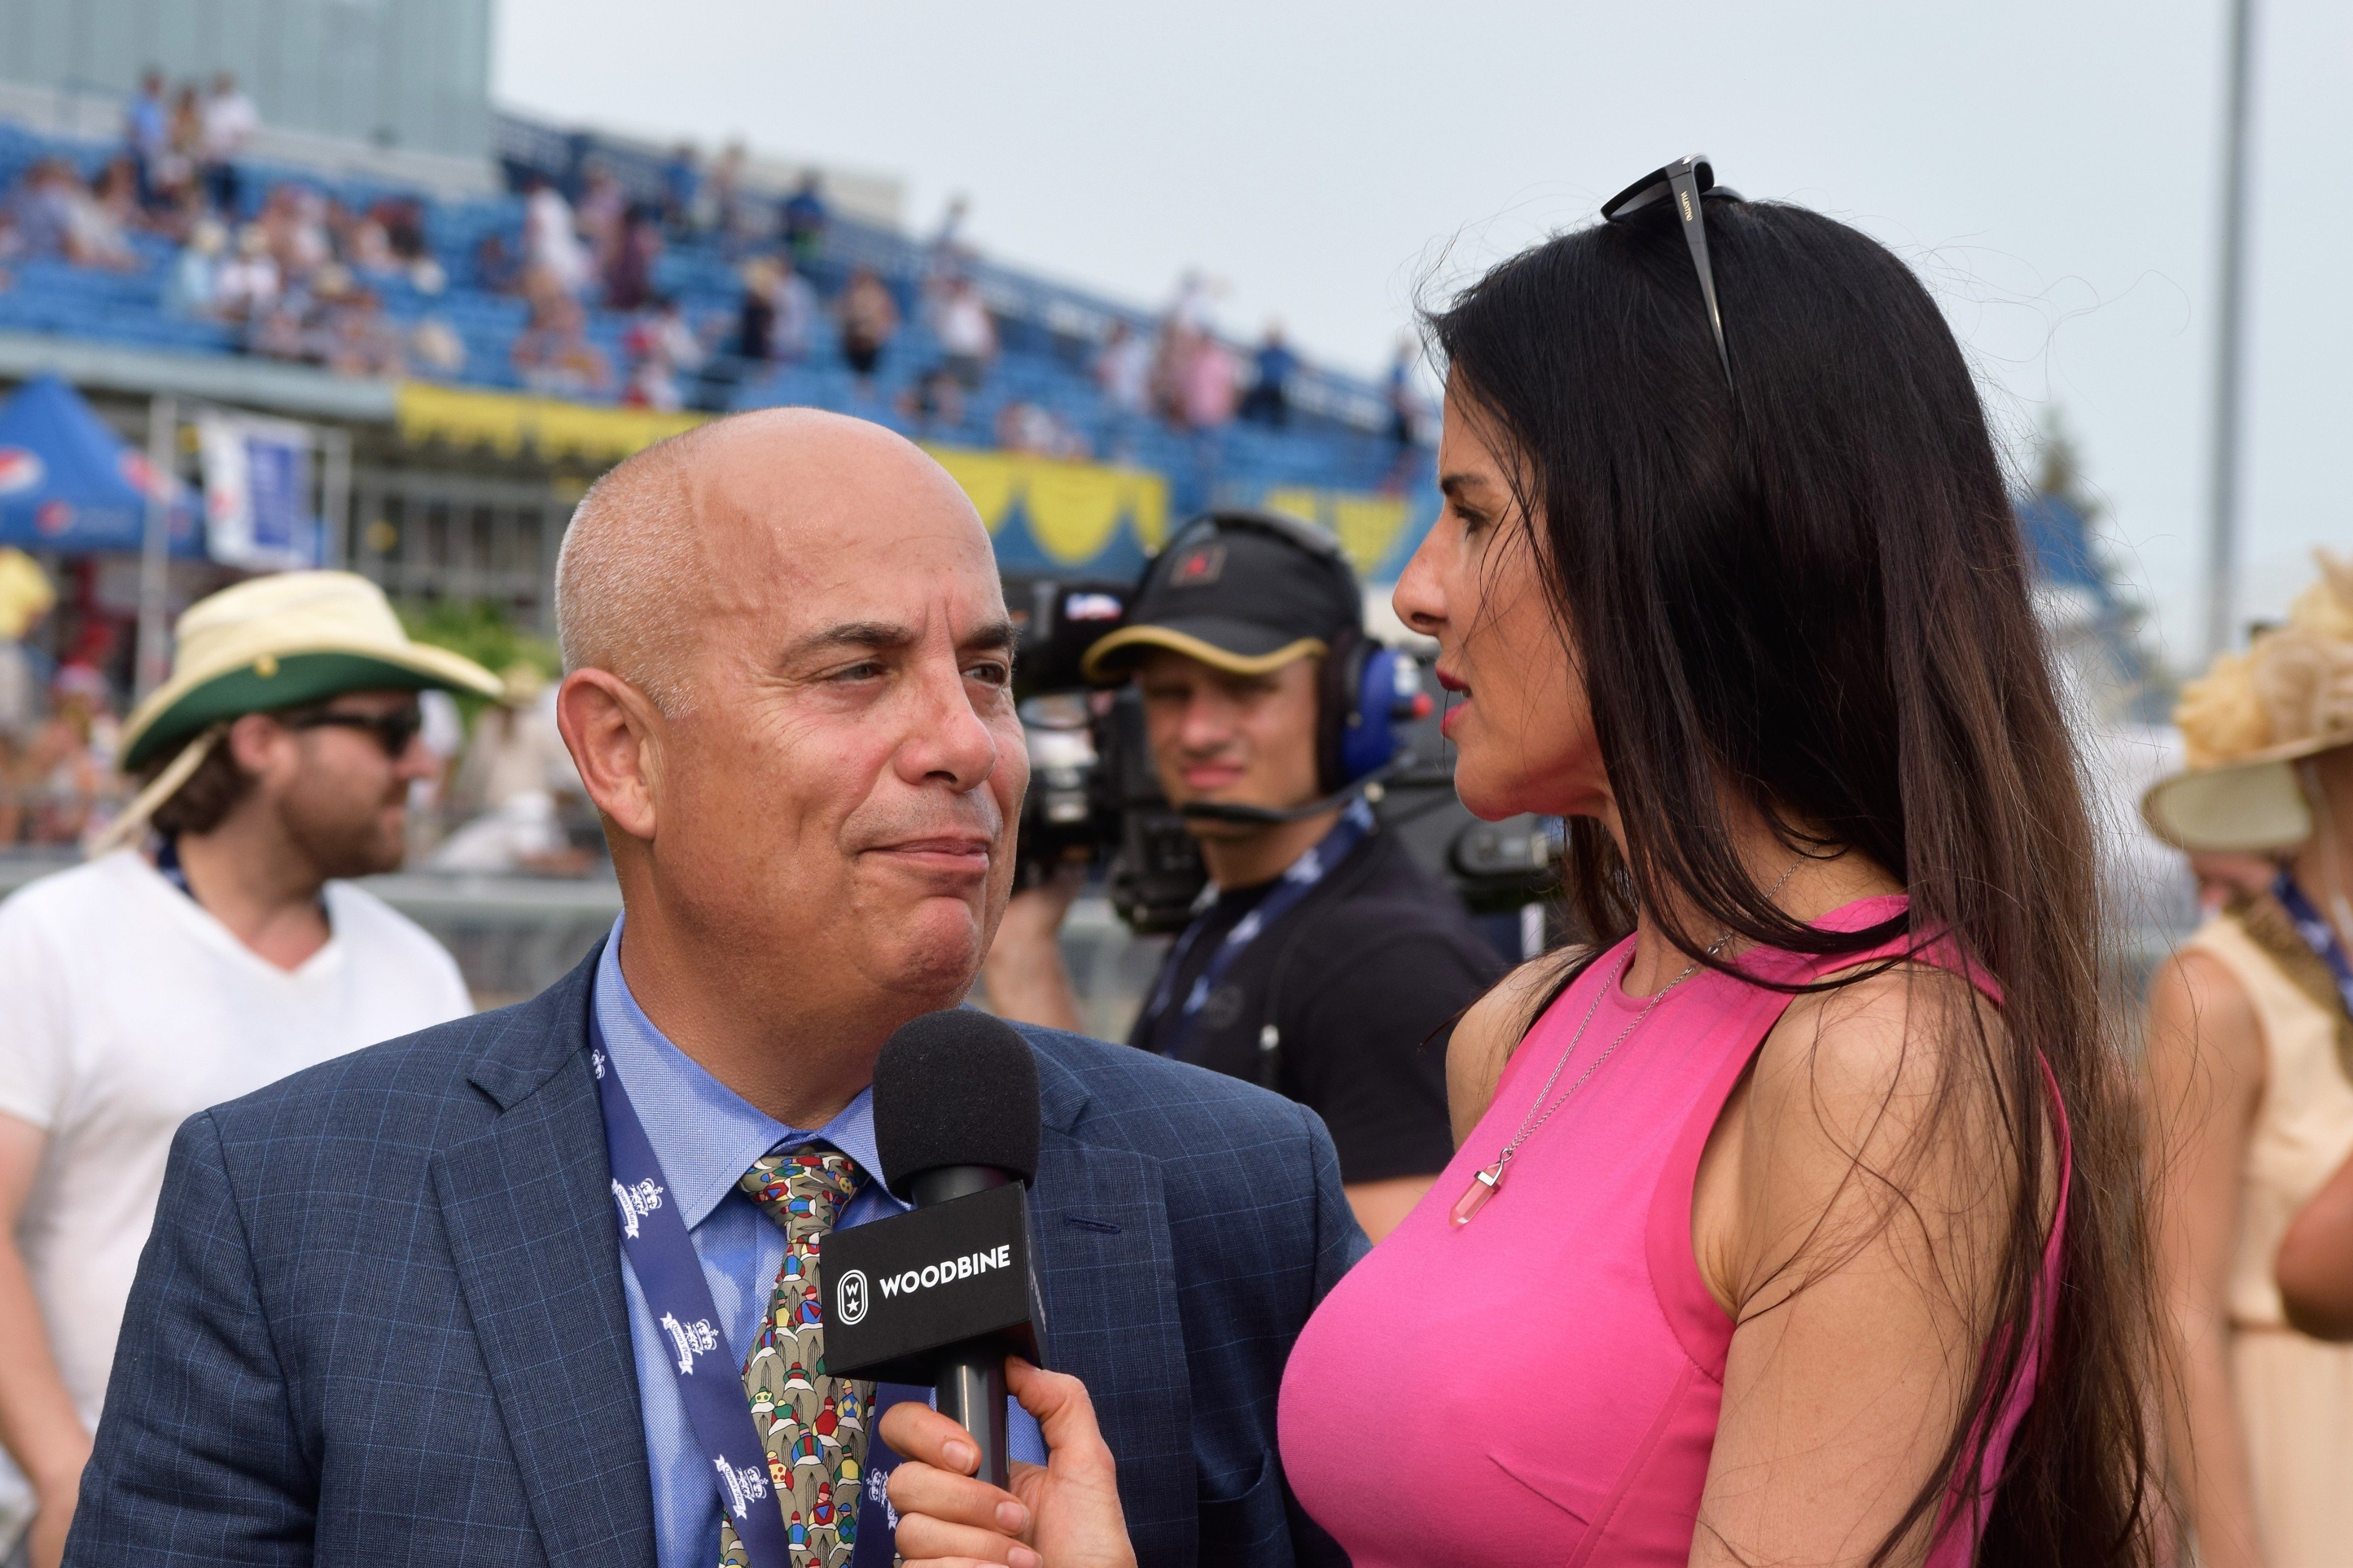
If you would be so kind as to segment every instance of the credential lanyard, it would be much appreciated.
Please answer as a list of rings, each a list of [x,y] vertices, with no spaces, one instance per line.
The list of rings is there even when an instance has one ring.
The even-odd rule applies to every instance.
[[[1346,808],[1338,823],[1284,871],[1276,887],[1227,933],[1185,996],[1175,1021],[1156,1044],[1159,1054],[1174,1058],[1187,1040],[1201,1011],[1229,969],[1255,939],[1301,902],[1376,826],[1370,806],[1359,796]],[[1186,929],[1170,953],[1150,1004],[1150,1016],[1155,1019],[1167,1014],[1176,977],[1207,921],[1207,912]]]
[[[592,1005],[589,1022],[593,1068],[597,1082],[623,1244],[648,1302],[672,1347],[671,1364],[691,1428],[710,1464],[721,1506],[734,1523],[751,1568],[790,1568],[789,1540],[773,1493],[766,1457],[736,1369],[742,1364],[729,1343],[692,1243],[610,1055]],[[867,1463],[855,1518],[861,1526],[849,1568],[890,1568],[894,1562],[895,1510],[887,1500],[887,1479],[899,1460],[877,1431],[884,1411],[902,1399],[929,1400],[928,1389],[878,1383],[869,1405]]]
[[[694,1247],[646,1133],[620,1081],[592,1004],[589,1021],[592,1062],[600,1097],[622,1244],[648,1302],[671,1347],[670,1362],[692,1431],[706,1455],[723,1509],[735,1527],[752,1568],[790,1568],[790,1555],[781,1510],[774,1498],[766,1453],[753,1421],[734,1357]]]
[[[2332,972],[2343,1007],[2348,1015],[2353,1015],[2353,957],[2349,959],[2343,942],[2333,924],[2317,911],[2287,871],[2282,870],[2273,888],[2274,895],[2285,909],[2300,936]]]

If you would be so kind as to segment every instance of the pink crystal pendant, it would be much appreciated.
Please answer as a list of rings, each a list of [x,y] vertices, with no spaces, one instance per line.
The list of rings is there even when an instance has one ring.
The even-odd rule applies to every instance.
[[[1494,1165],[1479,1171],[1450,1211],[1451,1225],[1457,1228],[1467,1226],[1494,1196],[1500,1186],[1504,1162],[1499,1160]]]

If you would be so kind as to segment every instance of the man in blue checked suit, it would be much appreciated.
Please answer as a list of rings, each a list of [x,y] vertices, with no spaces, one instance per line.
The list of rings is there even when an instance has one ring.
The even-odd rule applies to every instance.
[[[575,513],[559,565],[563,731],[612,844],[627,914],[596,954],[535,1001],[361,1051],[197,1116],[182,1128],[130,1308],[67,1563],[768,1565],[737,1531],[681,1394],[681,1364],[753,1358],[741,1383],[775,1482],[733,1472],[789,1518],[789,1568],[860,1568],[889,1527],[871,1502],[872,1390],[829,1376],[802,1283],[826,1231],[896,1211],[874,1173],[869,1087],[875,1055],[900,1023],[963,999],[1007,900],[1027,758],[1008,686],[1012,640],[985,530],[955,483],[921,451],[874,426],[806,410],[772,410],[718,422],[640,454],[599,482]],[[1066,1034],[1034,1028],[1044,1139],[1030,1201],[1052,1362],[1093,1392],[1131,1531],[1145,1563],[1336,1562],[1331,1544],[1291,1504],[1275,1450],[1274,1408],[1284,1356],[1314,1304],[1363,1250],[1327,1135],[1311,1112],[1234,1080]],[[619,1197],[634,1219],[684,1226],[716,1325],[657,1312],[621,1247]],[[657,1192],[617,1194],[589,1047],[592,1016],[659,1166]],[[1045,1459],[1034,1424],[1015,1413],[1014,1457]]]

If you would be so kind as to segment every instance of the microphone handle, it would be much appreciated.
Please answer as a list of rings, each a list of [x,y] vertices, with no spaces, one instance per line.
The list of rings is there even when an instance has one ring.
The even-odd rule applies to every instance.
[[[1009,1489],[1008,1393],[1004,1356],[1000,1348],[987,1347],[950,1351],[938,1364],[934,1389],[936,1408],[965,1429],[980,1451],[977,1478],[999,1488]]]
[[[981,1452],[976,1478],[1000,1488],[1009,1488],[1008,1396],[1003,1348],[976,1344],[945,1351],[937,1363],[934,1389],[935,1408],[965,1428]],[[1016,1179],[1003,1171],[980,1166],[949,1166],[923,1172],[911,1181],[909,1195],[918,1209],[1012,1183]]]

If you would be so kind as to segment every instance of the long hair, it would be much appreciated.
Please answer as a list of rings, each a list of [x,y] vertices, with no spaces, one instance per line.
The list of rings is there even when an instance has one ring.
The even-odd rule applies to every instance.
[[[1993,1300],[1968,1305],[1988,1333],[1939,1464],[1873,1558],[1883,1562],[1940,1518],[1957,1476],[1978,1475],[1989,1426],[2026,1376],[2060,1139],[2073,1149],[2059,1289],[2030,1410],[2012,1438],[1979,1552],[1986,1563],[2076,1565],[2153,1561],[2151,1440],[2144,1408],[2155,1342],[2134,1096],[2126,1058],[2102,1023],[2094,835],[2029,591],[2028,563],[1986,417],[1962,353],[1926,289],[1896,257],[1856,230],[1796,206],[1709,198],[1704,206],[1734,384],[1728,387],[1670,205],[1553,238],[1499,265],[1425,321],[1449,370],[1451,397],[1515,470],[1520,526],[1586,690],[1627,845],[1623,860],[1597,822],[1572,823],[1567,890],[1582,925],[1604,945],[1632,930],[1638,903],[1695,960],[1717,931],[1815,955],[1857,952],[1897,936],[1947,937],[2000,985],[2002,1028],[1937,1041],[1936,1117],[1983,1105],[2009,1168],[2006,1234],[1994,1240]],[[1852,848],[1892,873],[1910,897],[1906,914],[1850,934],[1810,928],[1778,911],[1738,858],[1727,796],[1758,811],[1794,851]],[[2043,1086],[2046,1063],[2067,1117],[2063,1134]]]

